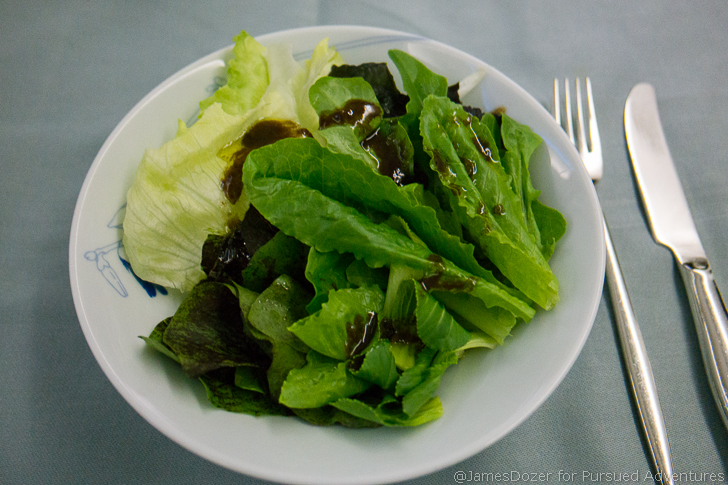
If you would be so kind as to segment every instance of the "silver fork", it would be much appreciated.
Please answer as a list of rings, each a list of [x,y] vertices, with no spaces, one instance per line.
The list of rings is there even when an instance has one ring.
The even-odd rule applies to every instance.
[[[661,484],[674,484],[673,471],[667,434],[651,367],[639,327],[631,303],[606,221],[602,219],[607,252],[606,276],[611,299],[617,322],[617,328],[626,370],[640,416],[644,433],[650,447],[651,457],[656,470],[655,481],[661,476]],[[589,143],[585,134],[580,79],[576,78],[577,137],[574,136],[569,79],[564,80],[564,89],[566,122],[564,127],[572,143],[576,145],[589,175],[594,182],[600,179],[603,173],[603,159],[595,112],[590,79],[586,77],[586,86],[588,114]],[[557,123],[562,124],[560,111],[559,82],[554,79],[554,117]]]

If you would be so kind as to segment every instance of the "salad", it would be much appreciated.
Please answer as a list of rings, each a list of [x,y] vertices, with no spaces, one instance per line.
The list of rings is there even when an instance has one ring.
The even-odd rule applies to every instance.
[[[184,292],[180,308],[141,339],[179,364],[187,375],[201,381],[213,406],[245,414],[296,416],[312,424],[357,427],[421,425],[439,418],[444,411],[436,392],[444,372],[467,353],[503,345],[515,324],[528,322],[538,309],[549,310],[559,301],[558,281],[548,262],[567,225],[560,211],[542,204],[530,178],[529,159],[543,140],[503,111],[487,112],[460,103],[463,90],[476,83],[478,74],[454,84],[402,50],[388,52],[403,84],[400,92],[386,62],[349,65],[324,38],[305,63],[295,62],[287,45],[262,46],[244,31],[235,40],[226,84],[200,103],[200,115],[191,127],[180,121],[176,136],[160,148],[146,150],[127,195],[123,243],[134,273],[144,280]]]

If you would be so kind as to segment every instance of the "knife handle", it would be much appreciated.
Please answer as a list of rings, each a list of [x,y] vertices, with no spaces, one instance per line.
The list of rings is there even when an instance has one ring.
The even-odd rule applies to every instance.
[[[715,282],[707,259],[701,258],[694,261],[678,265],[686,287],[695,324],[705,368],[714,397],[724,424],[728,429],[728,315],[723,299]]]
[[[662,478],[661,483],[674,485],[672,464],[667,433],[652,370],[640,331],[608,228],[605,220],[603,224],[607,253],[606,276],[611,299],[616,318],[617,328],[623,356],[635,399],[656,470]]]

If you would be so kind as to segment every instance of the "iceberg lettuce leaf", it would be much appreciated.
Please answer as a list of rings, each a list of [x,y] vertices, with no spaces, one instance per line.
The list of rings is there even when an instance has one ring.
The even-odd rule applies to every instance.
[[[234,37],[233,58],[228,63],[227,71],[228,77],[225,85],[221,87],[211,96],[200,102],[201,117],[208,107],[216,103],[220,103],[226,113],[233,115],[243,114],[256,105],[268,86],[268,64],[265,59],[266,49],[247,33],[243,31],[238,36]]]
[[[205,115],[189,129],[181,121],[175,138],[156,150],[147,150],[136,172],[134,181],[127,193],[126,215],[123,224],[124,231],[123,242],[129,260],[135,272],[141,279],[167,287],[188,291],[206,276],[201,268],[202,248],[209,234],[224,234],[228,229],[228,221],[236,217],[242,219],[248,206],[247,198],[241,197],[232,205],[219,186],[227,163],[216,155],[220,149],[238,134],[243,122],[242,117],[226,114],[218,103],[206,110]]]
[[[244,31],[236,39],[228,84],[203,103],[203,110],[197,122],[189,128],[180,120],[177,135],[158,149],[147,150],[136,172],[133,184],[128,191],[123,243],[133,269],[141,279],[167,287],[188,291],[206,276],[200,266],[203,246],[209,234],[226,234],[232,221],[242,220],[249,205],[244,191],[232,197],[225,193],[222,182],[232,164],[230,157],[246,132],[261,119],[288,120],[315,132],[318,128],[316,115],[308,100],[308,87],[325,74],[340,56],[323,40],[314,51],[314,56],[302,67],[292,58],[289,47],[281,46],[262,47]]]

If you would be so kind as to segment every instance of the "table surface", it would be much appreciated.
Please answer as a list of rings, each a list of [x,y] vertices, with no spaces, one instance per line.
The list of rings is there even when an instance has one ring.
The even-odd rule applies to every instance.
[[[550,107],[554,77],[591,76],[605,157],[604,177],[597,186],[652,364],[669,436],[675,470],[684,484],[728,481],[728,438],[708,387],[684,285],[669,251],[653,242],[632,176],[623,133],[623,107],[628,92],[639,81],[654,84],[666,135],[718,285],[728,291],[728,5],[723,1],[468,1],[312,0],[268,2],[141,2],[87,1],[47,2],[10,0],[0,3],[0,373],[0,483],[211,483],[262,484],[266,482],[229,471],[192,454],[157,431],[125,403],[98,366],[84,338],[73,306],[68,273],[68,243],[74,205],[87,171],[106,137],[136,102],[167,77],[198,58],[227,45],[241,29],[255,35],[310,25],[357,24],[409,31],[454,46],[491,64]],[[459,478],[482,484],[478,474],[490,472],[539,473],[545,481],[558,482],[567,473],[575,482],[612,481],[606,473],[627,474],[649,484],[652,469],[624,375],[609,297],[605,291],[591,333],[577,361],[560,386],[532,416],[497,443],[461,463],[406,483],[413,485],[453,483]]]

